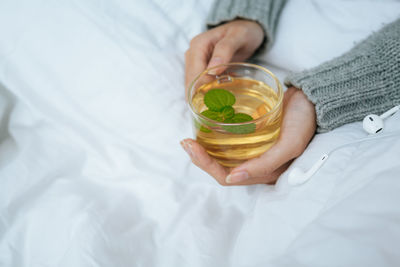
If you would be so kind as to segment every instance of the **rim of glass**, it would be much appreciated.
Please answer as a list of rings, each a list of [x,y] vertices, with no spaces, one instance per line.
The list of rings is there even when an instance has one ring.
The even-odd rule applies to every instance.
[[[267,69],[261,66],[254,64],[250,63],[238,62],[233,62],[231,63],[221,64],[207,69],[200,73],[190,84],[189,89],[188,87],[187,102],[188,102],[190,111],[195,115],[199,117],[203,120],[211,122],[217,125],[230,126],[241,125],[245,125],[261,121],[276,111],[276,110],[281,104],[283,100],[283,91],[281,83],[273,73]],[[274,107],[270,111],[266,113],[262,116],[254,120],[249,121],[240,123],[229,123],[219,122],[206,117],[200,113],[195,110],[192,104],[192,88],[198,79],[205,74],[208,74],[209,71],[215,69],[222,67],[223,66],[241,66],[252,67],[260,70],[268,74],[273,78],[277,85],[278,89],[278,101]]]

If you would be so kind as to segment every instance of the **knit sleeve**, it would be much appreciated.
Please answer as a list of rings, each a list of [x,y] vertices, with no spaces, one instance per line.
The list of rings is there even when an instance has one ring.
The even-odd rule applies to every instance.
[[[384,27],[379,31],[373,34],[343,55],[312,69],[299,73],[289,75],[285,80],[286,86],[294,86],[302,89],[309,99],[315,106],[317,117],[318,132],[326,132],[344,124],[356,121],[371,113],[379,114],[395,106],[400,104],[400,18]]]
[[[207,19],[207,24],[209,27],[213,27],[225,22],[233,20],[238,18],[250,20],[258,22],[263,28],[265,35],[264,41],[259,50],[267,49],[273,44],[277,24],[282,9],[286,2],[286,0],[216,0]]]

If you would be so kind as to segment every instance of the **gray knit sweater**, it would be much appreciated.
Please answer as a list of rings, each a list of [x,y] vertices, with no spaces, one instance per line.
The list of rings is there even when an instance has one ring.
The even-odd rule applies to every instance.
[[[285,80],[285,85],[300,88],[315,105],[317,117],[318,132],[325,132],[347,123],[363,119],[369,113],[380,114],[396,105],[400,105],[400,18],[394,22],[385,26],[379,31],[373,34],[343,55],[306,71],[290,74]],[[285,2],[280,0],[217,0],[208,19],[208,25],[213,26],[237,18],[242,18],[257,21],[263,28],[266,36],[265,43],[267,49],[272,44],[278,19]]]

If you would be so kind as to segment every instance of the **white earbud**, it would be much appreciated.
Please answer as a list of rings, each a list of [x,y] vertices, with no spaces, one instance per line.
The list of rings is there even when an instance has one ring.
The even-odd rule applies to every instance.
[[[324,154],[310,169],[306,172],[299,168],[294,168],[289,174],[288,179],[288,183],[291,185],[299,185],[304,183],[309,180],[312,176],[323,164],[327,159],[328,158],[328,154]]]
[[[383,122],[382,118],[379,116],[374,114],[370,114],[363,119],[363,128],[367,133],[371,134],[375,134],[383,130],[384,125]]]
[[[375,134],[383,130],[384,126],[383,120],[397,112],[400,108],[400,106],[396,106],[379,116],[374,114],[371,114],[365,117],[363,121],[363,126],[364,130],[370,134]]]
[[[299,168],[293,168],[288,176],[288,183],[291,185],[300,185],[304,183],[309,180],[312,176],[324,163],[328,159],[328,155],[339,149],[349,145],[378,139],[383,138],[399,135],[400,131],[398,131],[393,133],[385,135],[379,135],[365,138],[347,143],[341,145],[337,147],[332,150],[327,154],[322,155],[320,159],[306,172]],[[397,106],[384,113],[380,116],[372,114],[365,117],[363,121],[363,126],[364,130],[371,134],[375,134],[383,130],[383,120],[400,110],[400,106]]]

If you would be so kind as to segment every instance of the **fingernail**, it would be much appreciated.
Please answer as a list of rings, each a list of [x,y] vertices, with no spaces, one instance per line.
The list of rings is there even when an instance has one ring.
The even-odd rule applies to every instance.
[[[209,63],[207,68],[211,68],[218,65],[222,64],[222,58],[218,57],[215,57],[214,59],[213,57]],[[208,73],[212,75],[215,75],[216,74],[216,70],[210,70]]]
[[[181,141],[180,143],[184,150],[188,153],[191,158],[193,158],[192,147],[192,146],[189,142],[185,141]]]
[[[232,173],[226,177],[226,183],[230,184],[233,183],[237,183],[248,179],[249,177],[248,173],[245,171],[238,171],[240,172]]]

